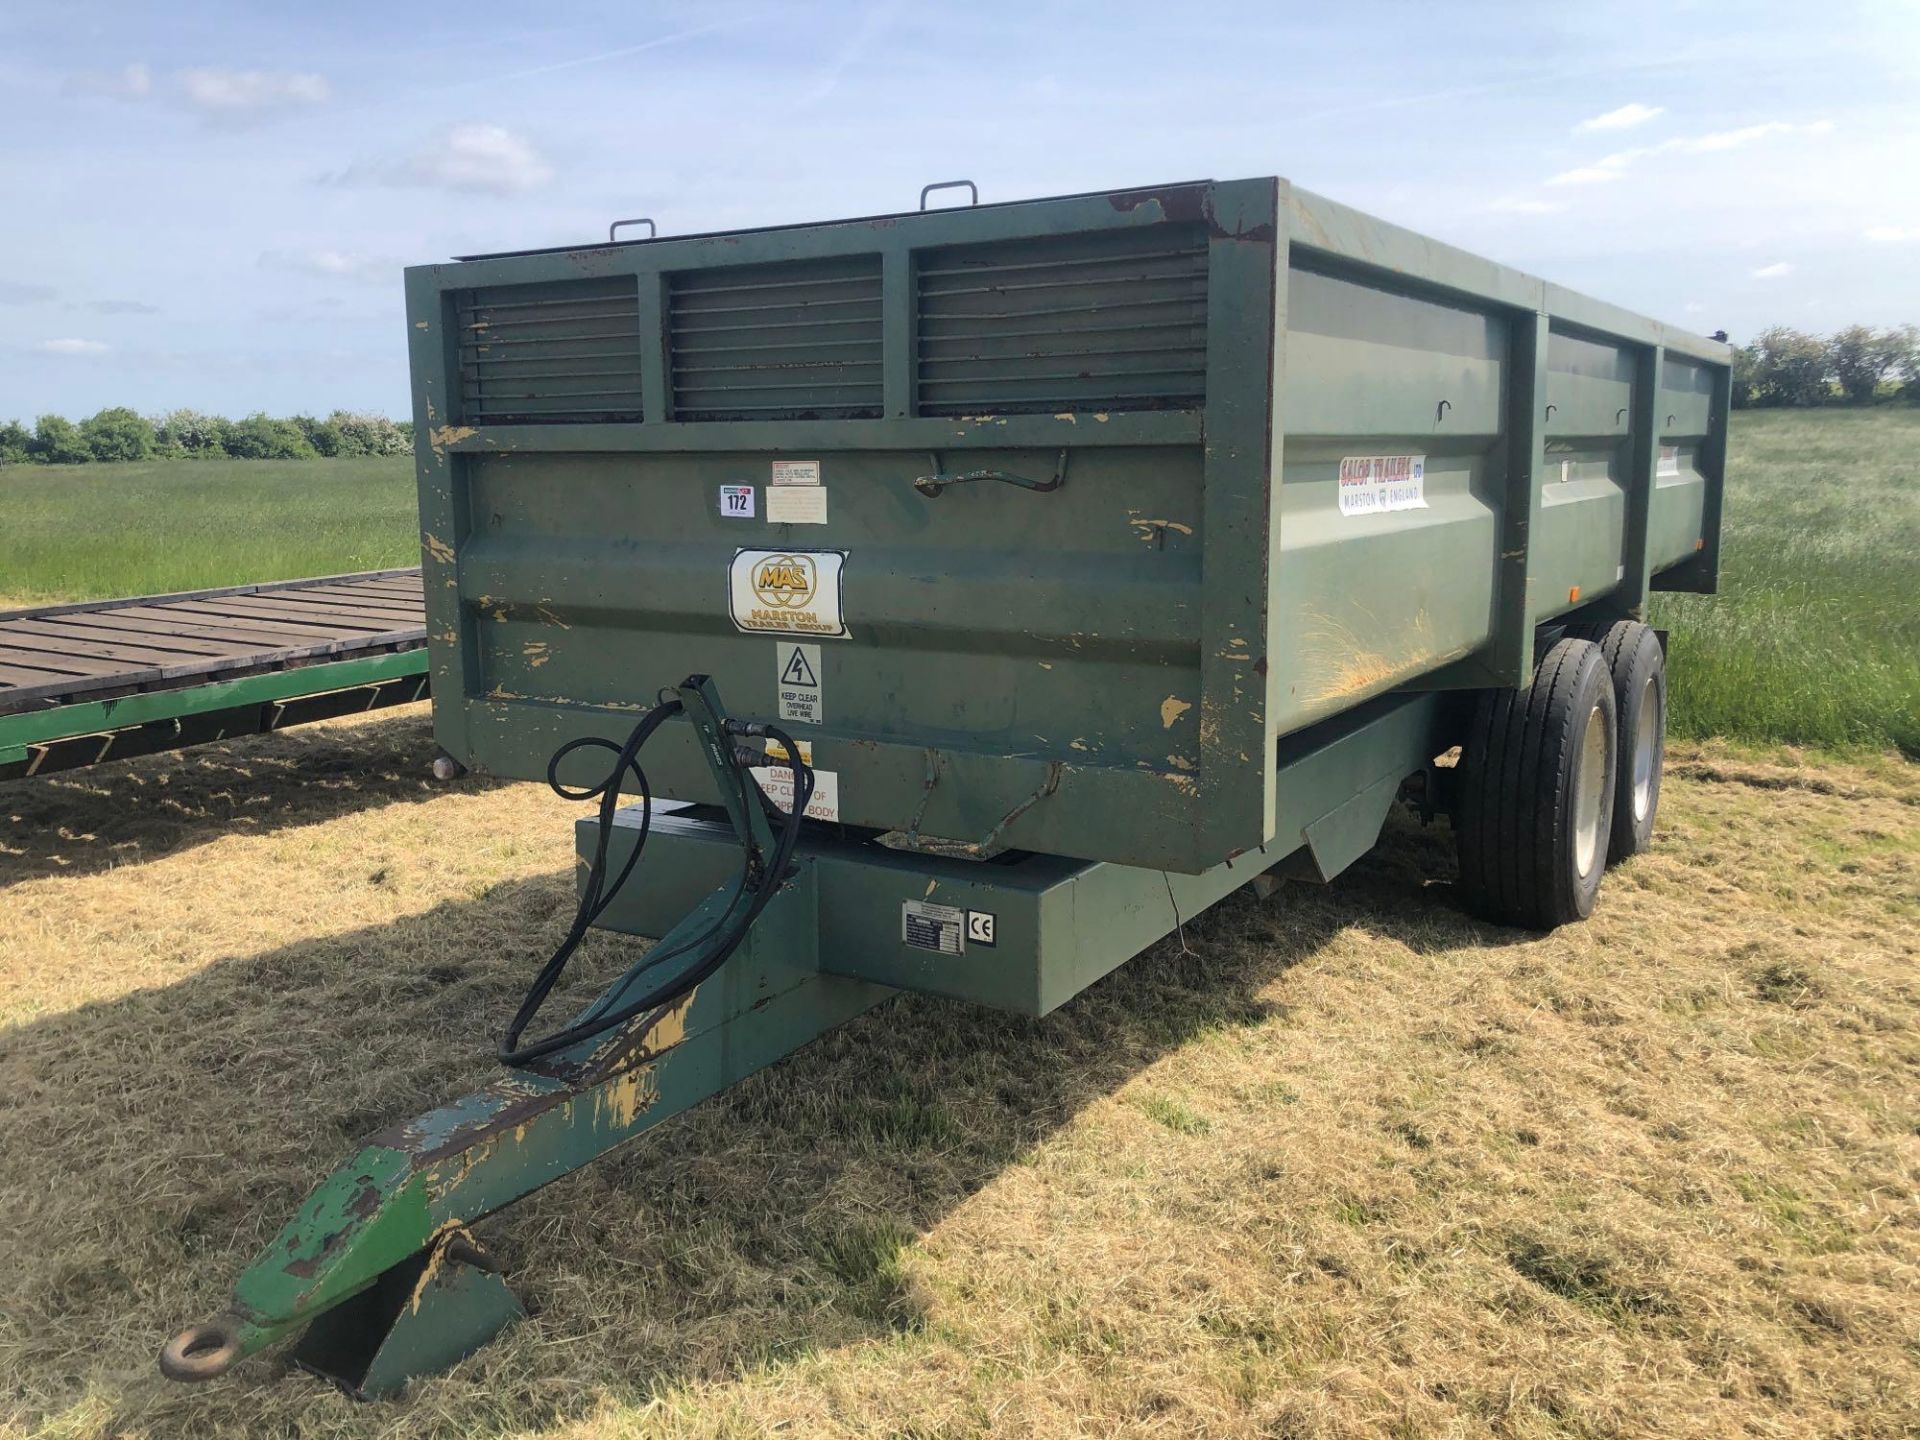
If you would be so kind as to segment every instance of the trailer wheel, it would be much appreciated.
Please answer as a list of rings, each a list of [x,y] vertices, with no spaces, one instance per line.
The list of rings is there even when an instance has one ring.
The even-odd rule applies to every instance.
[[[1591,640],[1598,645],[1612,677],[1618,710],[1619,760],[1608,863],[1617,863],[1650,848],[1661,785],[1666,711],[1665,655],[1651,626],[1625,619],[1609,625],[1568,626],[1567,635]]]
[[[1546,930],[1590,915],[1606,865],[1619,755],[1616,693],[1599,647],[1585,639],[1563,638],[1548,651],[1527,691],[1489,690],[1481,694],[1463,753],[1457,835],[1462,899],[1471,911],[1496,922]]]

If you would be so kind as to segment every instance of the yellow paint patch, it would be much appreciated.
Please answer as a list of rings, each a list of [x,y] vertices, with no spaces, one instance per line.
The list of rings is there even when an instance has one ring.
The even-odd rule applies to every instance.
[[[1187,711],[1193,708],[1192,703],[1180,699],[1176,696],[1169,695],[1161,704],[1160,711],[1163,728],[1169,728]]]
[[[429,532],[423,535],[423,545],[427,552],[435,562],[442,564],[452,564],[455,559],[455,554],[451,546],[438,537]]]
[[[1197,763],[1188,757],[1176,754],[1167,756],[1168,763],[1180,771],[1192,771],[1197,769]]]
[[[429,443],[432,450],[437,456],[444,456],[445,447],[463,441],[476,433],[473,427],[448,425],[430,429],[429,434]]]
[[[658,1102],[659,1092],[655,1066],[648,1064],[622,1073],[603,1083],[596,1093],[596,1110],[612,1129],[628,1129]]]
[[[552,658],[548,646],[545,642],[528,642],[523,648],[526,657],[530,665],[536,668],[545,664]]]

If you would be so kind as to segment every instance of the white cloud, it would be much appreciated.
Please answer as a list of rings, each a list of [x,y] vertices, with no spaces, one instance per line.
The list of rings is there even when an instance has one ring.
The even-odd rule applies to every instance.
[[[397,281],[403,263],[388,257],[351,253],[329,247],[300,251],[268,250],[260,255],[260,264],[265,268],[294,271],[331,278],[367,281]]]
[[[1568,208],[1565,203],[1528,197],[1502,196],[1491,200],[1485,208],[1494,213],[1518,215],[1543,215],[1563,212]]]
[[[1644,152],[1653,153],[1670,150],[1686,154],[1714,153],[1739,148],[1758,140],[1777,136],[1800,135],[1824,135],[1832,132],[1835,127],[1831,120],[1823,120],[1802,124],[1783,122],[1768,122],[1702,136],[1669,140]]]
[[[1633,166],[1648,157],[1671,153],[1687,155],[1714,154],[1734,150],[1767,138],[1798,135],[1817,136],[1831,133],[1835,127],[1829,119],[1800,124],[1788,122],[1767,122],[1732,130],[1687,137],[1674,137],[1652,145],[1633,147],[1606,155],[1590,165],[1563,171],[1544,182],[1550,185],[1566,185],[1599,183],[1620,178]]]
[[[1610,165],[1605,161],[1598,165],[1574,168],[1549,177],[1545,184],[1559,186],[1601,183],[1620,179],[1624,171],[1624,166]]]
[[[58,338],[41,341],[34,348],[43,353],[67,356],[89,356],[107,353],[110,347],[102,342],[78,338]]]
[[[412,186],[467,192],[513,194],[539,188],[553,179],[553,167],[531,142],[498,124],[468,123],[451,127],[425,149],[404,160],[351,165],[346,171],[327,177],[337,183]]]
[[[1920,241],[1920,226],[1903,227],[1886,225],[1876,225],[1867,228],[1863,233],[1864,238],[1874,243],[1895,243]]]
[[[1750,272],[1753,278],[1760,279],[1770,279],[1783,277],[1791,273],[1794,267],[1789,262],[1775,262],[1754,269]]]
[[[146,64],[135,61],[113,72],[77,72],[66,77],[62,88],[67,93],[122,99],[145,99],[151,94],[153,87],[151,72]]]
[[[248,118],[275,109],[326,103],[332,93],[325,77],[313,73],[242,71],[219,68],[202,68],[183,71],[177,77],[183,99],[190,105],[211,116],[228,119]]]
[[[1578,133],[1625,130],[1646,123],[1665,113],[1664,107],[1646,105],[1634,102],[1582,121],[1575,128]]]

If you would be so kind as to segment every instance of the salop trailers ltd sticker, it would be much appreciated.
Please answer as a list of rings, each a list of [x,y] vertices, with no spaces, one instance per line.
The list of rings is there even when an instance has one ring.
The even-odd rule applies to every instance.
[[[1340,461],[1338,475],[1339,512],[1344,516],[1375,514],[1428,507],[1424,494],[1424,455],[1346,456]]]
[[[845,551],[779,550],[737,550],[729,567],[728,599],[729,615],[736,628],[744,632],[781,634],[844,639],[849,635],[843,614],[842,585]]]

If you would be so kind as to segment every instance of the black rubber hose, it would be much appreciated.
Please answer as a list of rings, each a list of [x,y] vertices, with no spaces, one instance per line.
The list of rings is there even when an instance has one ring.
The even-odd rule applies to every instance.
[[[736,949],[785,879],[805,811],[814,791],[814,776],[791,736],[769,725],[764,732],[782,744],[794,787],[794,804],[776,836],[775,851],[759,876],[752,873],[750,837],[741,834],[743,861],[740,883],[720,916],[700,933],[670,947],[657,946],[573,1024],[522,1046],[520,1038],[552,991],[593,922],[604,912],[635,870],[651,828],[651,789],[637,756],[662,722],[684,708],[677,699],[655,708],[636,725],[623,746],[600,737],[581,737],[559,748],[548,763],[548,782],[555,792],[570,800],[599,799],[598,838],[575,918],[567,934],[536,977],[500,1044],[497,1058],[510,1067],[522,1066],[615,1028],[648,1011],[665,1011],[711,975]],[[606,883],[607,861],[623,777],[631,773],[641,796],[642,815],[633,850],[610,886]],[[615,751],[616,761],[600,784],[575,790],[561,785],[556,771],[566,756],[584,747]],[[637,999],[620,1002],[633,983],[664,962],[700,948],[708,950],[693,967],[658,984]],[[770,806],[742,770],[732,775],[742,804]]]

